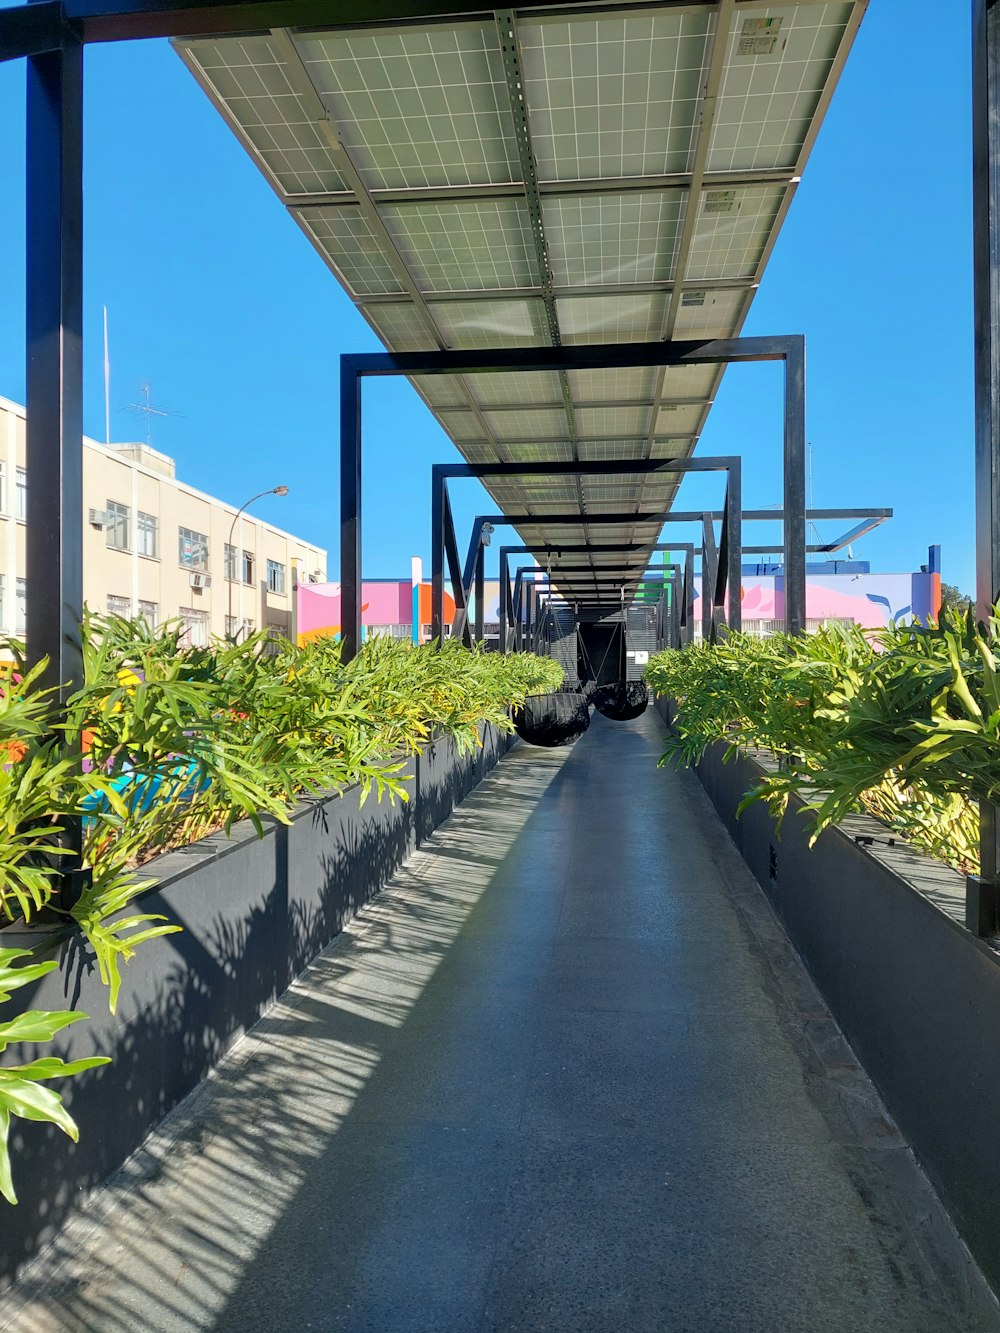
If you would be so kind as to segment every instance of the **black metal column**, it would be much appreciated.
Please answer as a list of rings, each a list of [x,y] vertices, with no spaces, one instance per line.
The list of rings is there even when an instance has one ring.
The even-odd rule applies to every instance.
[[[804,634],[806,623],[806,498],[805,457],[806,449],[805,410],[805,341],[801,336],[789,339],[784,365],[784,547],[785,631],[792,634]]]
[[[480,538],[478,547],[475,567],[474,590],[475,605],[474,626],[474,643],[479,644],[483,643],[484,631],[485,562],[485,548]]]
[[[361,644],[362,632],[362,535],[361,506],[362,500],[361,389],[362,381],[348,358],[341,358],[340,393],[341,583],[341,631],[342,659],[346,662],[355,656]]]
[[[990,0],[973,0],[973,205],[974,223],[976,578],[977,619],[987,621],[1000,595],[1000,9]],[[967,902],[967,919],[973,907],[976,919],[967,922],[978,933],[989,933],[996,928],[1000,871],[1000,818],[995,806],[983,804],[981,808],[980,871],[982,887],[973,886]]]
[[[436,470],[432,468],[431,556],[431,641],[439,644],[443,642],[444,622],[444,568],[445,552],[444,529],[445,483]]]
[[[510,586],[509,569],[507,552],[501,547],[499,559],[499,647],[500,653],[506,653],[508,649],[507,635],[508,631],[508,610],[510,602]]]
[[[713,521],[710,515],[704,515],[703,523],[702,585],[701,589],[702,599],[702,641],[707,644],[713,641],[714,616],[714,600],[716,584],[718,558]]]
[[[731,466],[728,474],[725,501],[726,514],[728,567],[727,574],[728,608],[726,622],[730,631],[741,631],[742,553],[742,512],[741,467],[738,459],[735,466]],[[805,535],[805,529],[803,520],[803,542]]]
[[[82,136],[83,49],[68,38],[61,49],[32,57],[27,61],[26,280],[26,461],[28,480],[26,546],[27,605],[26,638],[31,660],[49,659],[44,683],[58,688],[63,699],[83,681],[81,652],[83,503],[82,458]]]

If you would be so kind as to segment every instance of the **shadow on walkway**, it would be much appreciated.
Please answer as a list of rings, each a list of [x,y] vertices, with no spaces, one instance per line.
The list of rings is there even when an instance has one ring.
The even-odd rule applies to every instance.
[[[655,769],[663,735],[652,713],[632,724],[595,723],[571,751],[516,749],[299,980],[5,1298],[0,1327],[17,1331],[346,1330],[362,1333],[757,1331],[931,1333],[1000,1328],[990,1300],[933,1196],[693,777]]]

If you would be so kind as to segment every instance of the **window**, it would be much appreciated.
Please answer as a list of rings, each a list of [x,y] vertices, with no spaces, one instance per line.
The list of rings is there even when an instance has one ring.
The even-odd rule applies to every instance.
[[[144,618],[150,625],[155,625],[158,621],[158,604],[151,601],[138,600],[138,610],[140,617]]]
[[[187,646],[208,646],[208,612],[191,608],[179,607],[179,614],[184,626],[181,642]]]
[[[26,631],[26,579],[19,577],[16,581],[16,628],[15,632],[19,637],[23,637]]]
[[[233,545],[225,544],[225,579],[233,581],[239,580],[245,584],[252,586],[254,582],[255,568],[255,558],[253,553],[245,550],[239,553]]]
[[[15,513],[17,518],[26,520],[27,512],[26,500],[27,486],[27,474],[25,468],[20,467],[16,469],[16,500]]]
[[[395,640],[409,640],[412,636],[412,625],[405,623],[389,623],[366,627],[366,637],[382,636]]]
[[[119,596],[109,594],[107,597],[107,610],[109,615],[114,615],[126,618],[131,618],[131,598]]]
[[[285,565],[269,559],[267,563],[267,585],[269,591],[278,594],[285,594]]]
[[[181,566],[197,570],[208,570],[208,539],[206,535],[181,527],[179,531],[179,562]]]
[[[269,622],[267,626],[267,637],[269,642],[264,649],[265,656],[274,656],[279,652],[281,642],[288,638],[288,627],[285,623]]]
[[[237,641],[242,641],[254,633],[256,628],[254,619],[245,617],[241,618],[234,616],[226,615],[226,636]]]
[[[157,516],[139,511],[137,515],[138,551],[140,555],[152,558],[159,558],[159,521]]]
[[[129,541],[129,520],[130,512],[128,507],[117,502],[109,500],[106,506],[108,517],[108,523],[106,529],[106,544],[109,549],[128,551],[130,546]]]

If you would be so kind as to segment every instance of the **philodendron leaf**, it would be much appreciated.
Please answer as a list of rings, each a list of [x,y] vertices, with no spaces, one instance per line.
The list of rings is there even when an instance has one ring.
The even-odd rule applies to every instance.
[[[11,1118],[15,1116],[29,1120],[54,1124],[75,1142],[79,1138],[76,1124],[64,1106],[59,1095],[24,1076],[23,1071],[16,1067],[0,1069],[0,1192],[12,1204],[18,1203],[14,1188],[9,1153],[9,1137]]]
[[[54,960],[15,968],[10,965],[14,960],[31,956],[30,951],[22,949],[0,949],[0,1002],[8,1000],[11,992],[42,977],[56,968],[59,964]]]
[[[30,1010],[5,1023],[0,1024],[0,1051],[13,1042],[41,1042],[51,1040],[55,1034],[78,1020],[88,1016],[80,1011],[52,1011]]]
[[[21,1076],[35,1080],[45,1080],[58,1077],[68,1077],[111,1062],[111,1058],[106,1056],[94,1056],[68,1062],[58,1057],[44,1057],[26,1064],[10,1067]]]

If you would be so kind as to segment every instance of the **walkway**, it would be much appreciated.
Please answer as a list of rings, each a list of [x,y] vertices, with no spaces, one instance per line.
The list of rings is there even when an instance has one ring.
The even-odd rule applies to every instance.
[[[32,1333],[349,1330],[353,1333],[758,1333],[938,1333],[998,1327],[945,1219],[692,776],[655,769],[663,732],[652,712],[634,724],[596,723],[570,751],[516,750],[182,1108],[1,1308],[0,1327]]]

